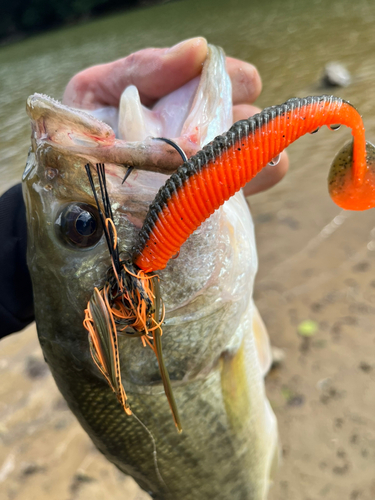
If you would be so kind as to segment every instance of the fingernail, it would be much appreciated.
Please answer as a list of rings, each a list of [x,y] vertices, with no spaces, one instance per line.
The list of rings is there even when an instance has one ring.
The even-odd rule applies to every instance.
[[[197,37],[193,38],[182,41],[168,49],[167,48],[166,54],[175,54],[179,52],[183,46],[188,45],[199,45],[203,43],[207,44],[207,42],[205,38],[201,37]]]

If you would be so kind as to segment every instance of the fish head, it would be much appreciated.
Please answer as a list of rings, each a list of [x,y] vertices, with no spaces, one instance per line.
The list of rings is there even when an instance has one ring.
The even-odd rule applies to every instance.
[[[101,378],[91,358],[86,331],[83,326],[84,311],[95,287],[103,287],[111,262],[93,192],[84,166],[105,162],[106,181],[121,255],[131,255],[137,241],[137,236],[147,212],[158,190],[182,161],[176,149],[154,137],[168,137],[181,146],[189,156],[232,124],[231,82],[225,68],[225,58],[221,49],[211,46],[201,75],[147,109],[141,105],[137,89],[132,86],[124,90],[118,109],[108,108],[87,112],[70,108],[46,96],[35,94],[27,100],[27,110],[32,126],[32,143],[23,177],[24,193],[29,228],[28,263],[33,283],[36,320],[41,344],[55,377],[60,377],[62,386],[65,374],[60,370],[59,357],[71,358],[74,366]],[[242,196],[234,198],[199,227],[181,249],[180,255],[160,273],[162,294],[166,309],[163,343],[171,379],[182,380],[207,370],[217,361],[221,353],[232,341],[242,313],[248,304],[257,263],[251,219]],[[121,356],[127,361],[122,364],[122,376],[131,384],[146,385],[160,381],[158,367],[152,353],[142,348],[141,342],[120,339]],[[135,167],[130,176],[122,183],[129,166]],[[100,193],[98,179],[94,174],[95,192]],[[209,341],[215,331],[215,343]]]
[[[41,343],[46,341],[67,346],[73,345],[72,353],[75,349],[85,351],[82,346],[83,337],[77,334],[77,320],[82,313],[82,301],[88,300],[93,284],[99,284],[108,266],[105,253],[106,247],[102,237],[103,232],[91,190],[87,182],[87,177],[84,166],[86,160],[60,146],[68,141],[78,142],[81,138],[76,130],[82,131],[82,141],[87,135],[101,141],[101,128],[108,143],[114,138],[114,133],[109,127],[82,114],[81,128],[75,127],[70,120],[69,109],[65,120],[63,107],[52,99],[42,96],[31,96],[27,102],[28,111],[32,117],[32,142],[23,176],[23,191],[27,211],[28,231],[28,265],[33,282],[35,314]],[[91,227],[89,238],[80,233],[77,224],[80,214]],[[93,130],[92,125],[98,125],[97,130]],[[62,113],[55,112],[61,107]],[[51,130],[55,131],[53,136]]]

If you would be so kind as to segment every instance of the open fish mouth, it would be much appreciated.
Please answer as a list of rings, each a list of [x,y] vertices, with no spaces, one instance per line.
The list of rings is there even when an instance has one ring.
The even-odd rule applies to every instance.
[[[231,81],[226,71],[224,51],[209,44],[207,57],[200,75],[161,99],[150,109],[141,104],[137,88],[132,85],[124,89],[118,108],[108,107],[87,111],[74,109],[64,105],[45,95],[35,94],[27,99],[27,111],[32,123],[32,141],[33,149],[48,148],[51,154],[74,154],[91,161],[120,164],[146,170],[170,174],[182,163],[179,153],[171,146],[153,138],[162,137],[172,139],[189,157],[217,135],[227,129],[232,123]]]
[[[75,212],[77,206],[93,206],[95,202],[85,168],[86,164],[105,163],[107,189],[112,206],[120,251],[131,255],[146,214],[158,190],[183,161],[173,146],[151,137],[169,137],[190,156],[232,125],[232,92],[223,51],[210,45],[201,75],[162,99],[150,111],[141,105],[137,89],[131,87],[124,90],[118,109],[106,108],[89,112],[70,108],[44,95],[36,94],[28,98],[27,107],[32,127],[32,145],[24,175],[25,197],[29,213],[31,246],[39,249],[30,256],[30,268],[41,284],[41,268],[45,271],[47,283],[52,278],[59,284],[58,301],[65,304],[78,322],[80,339],[86,343],[87,335],[82,326],[84,309],[94,289],[103,285],[110,260],[104,236],[88,249],[73,247],[61,239],[62,217]],[[181,380],[210,368],[228,344],[231,330],[237,327],[250,296],[249,277],[255,273],[256,261],[251,219],[244,199],[239,194],[201,225],[183,246],[179,258],[171,261],[161,273],[161,291],[167,314],[164,331],[166,350],[180,350],[182,359],[169,357],[170,371],[174,380]],[[123,347],[127,360],[124,377],[142,385],[159,379],[157,367],[146,353],[138,353],[138,341]],[[210,330],[217,332],[215,345],[211,346],[207,334]],[[193,361],[183,353],[193,347],[197,351]],[[50,328],[46,319],[40,316],[40,330]],[[137,169],[122,183],[129,166]],[[191,335],[183,334],[187,327]],[[241,251],[236,250],[241,243]]]

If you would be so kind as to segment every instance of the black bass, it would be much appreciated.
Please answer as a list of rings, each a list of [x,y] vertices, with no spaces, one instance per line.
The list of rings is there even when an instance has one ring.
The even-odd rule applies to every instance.
[[[160,273],[162,294],[166,310],[163,338],[164,356],[181,418],[183,433],[176,433],[161,382],[156,360],[150,349],[144,349],[139,339],[119,338],[119,346],[123,383],[133,412],[142,422],[126,415],[90,356],[87,332],[83,326],[84,310],[94,287],[102,285],[110,260],[94,209],[95,204],[84,167],[87,162],[105,161],[108,187],[121,250],[128,251],[133,247],[147,210],[167,176],[154,171],[174,170],[181,161],[173,148],[148,136],[173,137],[185,149],[200,147],[231,126],[231,83],[225,69],[225,57],[220,49],[211,47],[201,76],[156,104],[162,110],[179,104],[180,111],[172,124],[149,123],[134,86],[125,90],[120,103],[118,123],[115,109],[96,112],[114,128],[86,113],[68,108],[47,97],[36,94],[28,99],[27,109],[32,125],[32,145],[23,178],[29,228],[28,261],[33,282],[38,333],[43,352],[58,386],[70,407],[99,450],[122,471],[130,475],[156,499],[266,499],[272,469],[278,458],[276,419],[265,396],[263,378],[270,362],[268,337],[252,301],[252,291],[257,262],[252,220],[243,195],[235,195],[196,231],[181,249],[180,255]],[[90,242],[79,233],[76,223],[82,213],[90,213],[95,227]],[[134,165],[138,169],[122,184],[127,165]],[[256,339],[253,328],[254,321],[258,334]]]

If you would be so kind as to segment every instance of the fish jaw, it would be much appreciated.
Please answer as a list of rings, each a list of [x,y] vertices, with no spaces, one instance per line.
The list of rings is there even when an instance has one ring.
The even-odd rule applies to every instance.
[[[103,162],[117,165],[132,166],[140,170],[159,172],[169,175],[182,163],[179,153],[171,146],[155,139],[155,134],[172,139],[179,145],[188,157],[196,153],[202,146],[227,129],[232,123],[231,82],[225,68],[225,57],[222,49],[210,45],[206,62],[203,66],[201,77],[196,78],[157,102],[151,111],[140,103],[138,91],[133,85],[125,89],[121,98],[119,109],[111,107],[85,111],[68,107],[45,95],[35,94],[28,98],[26,108],[32,127],[32,147],[35,152],[40,146],[53,148],[59,155],[75,154],[89,161]]]
[[[171,261],[160,274],[162,295],[166,308],[166,319],[163,328],[163,351],[182,420],[183,432],[180,436],[176,433],[160,380],[158,365],[150,349],[144,349],[140,341],[119,336],[121,375],[132,411],[142,420],[155,438],[160,475],[155,466],[151,437],[136,420],[125,415],[111,390],[91,359],[86,331],[83,327],[84,310],[94,288],[103,286],[110,261],[104,238],[88,250],[68,246],[61,240],[59,219],[64,207],[77,203],[95,204],[84,166],[106,159],[107,184],[121,251],[130,253],[147,210],[158,189],[166,180],[166,165],[177,167],[176,152],[168,153],[164,143],[150,139],[128,142],[118,139],[110,126],[81,111],[72,110],[42,96],[36,96],[28,102],[28,111],[32,121],[32,145],[24,175],[24,190],[29,230],[28,261],[33,282],[38,333],[44,354],[59,388],[73,411],[100,451],[123,471],[133,476],[144,489],[152,492],[155,498],[184,500],[214,498],[221,500],[230,498],[263,500],[267,488],[270,465],[275,445],[276,423],[268,415],[260,364],[257,360],[251,325],[251,296],[257,261],[252,221],[242,193],[237,194],[203,224],[184,244],[177,259]],[[191,104],[192,117],[173,126],[183,134],[177,139],[198,148],[228,127],[231,121],[231,108],[229,76],[222,79],[224,90],[216,80],[223,70],[223,59],[219,51],[218,72],[205,72],[208,83],[201,79]],[[232,394],[227,383],[233,376],[243,378],[242,387],[249,397],[240,409],[230,410]],[[139,167],[122,185],[127,163],[124,159],[124,151],[128,151],[132,143],[134,166]],[[221,89],[214,98],[206,95],[210,88]],[[245,358],[249,364],[249,376],[243,367]],[[200,119],[199,102],[204,102]],[[221,468],[216,468],[219,453]],[[198,92],[207,100],[199,101]]]

